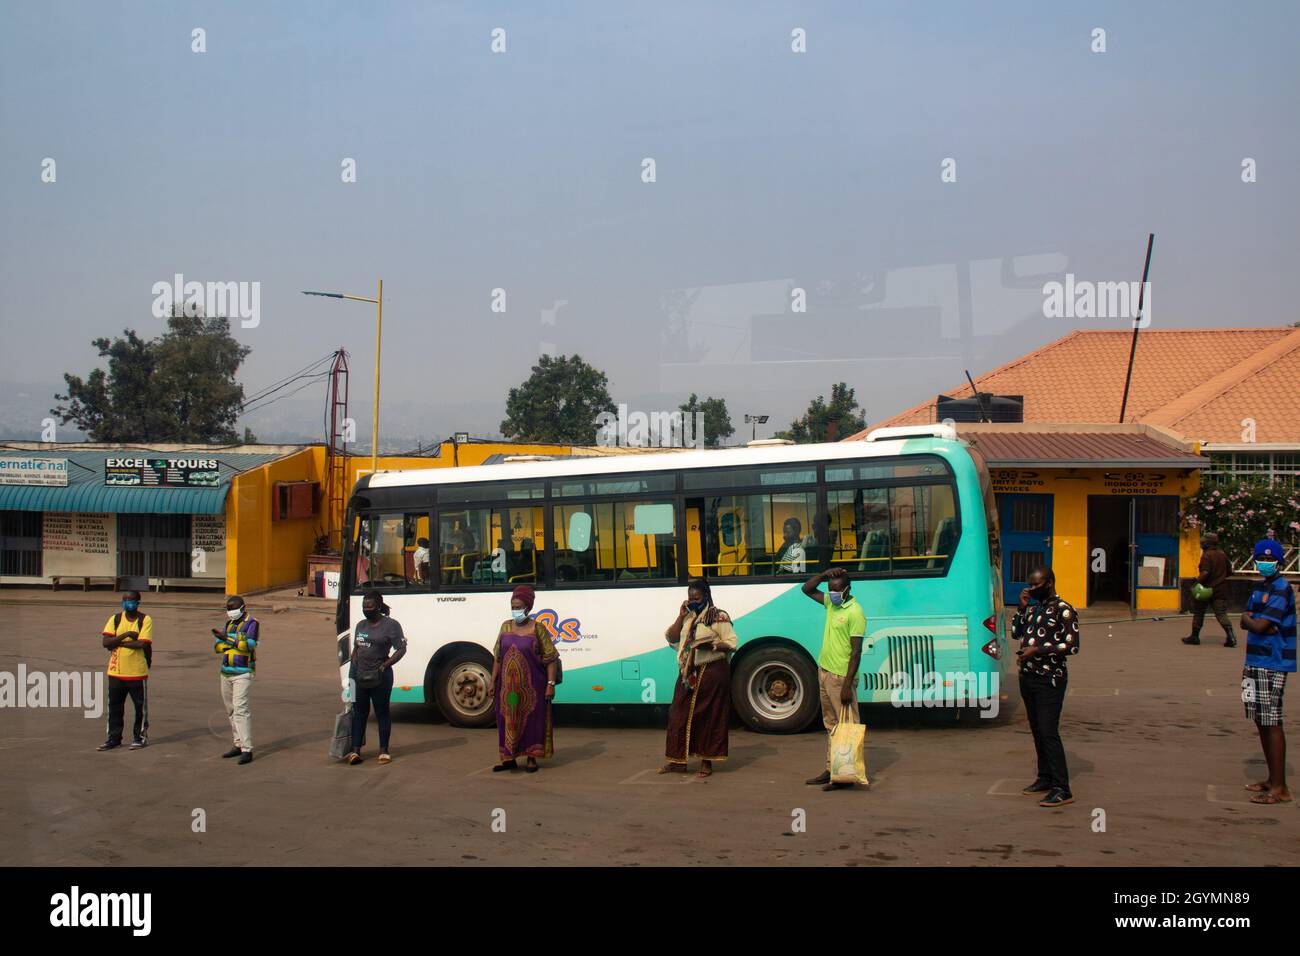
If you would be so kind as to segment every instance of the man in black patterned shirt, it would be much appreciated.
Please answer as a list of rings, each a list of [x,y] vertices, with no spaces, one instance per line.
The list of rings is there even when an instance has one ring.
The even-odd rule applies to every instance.
[[[1017,657],[1020,669],[1020,689],[1037,754],[1037,779],[1021,792],[1026,795],[1041,796],[1039,806],[1059,807],[1073,802],[1064,748],[1059,733],[1059,723],[1068,681],[1066,657],[1078,653],[1080,634],[1076,609],[1056,594],[1054,572],[1046,566],[1038,566],[1029,573],[1027,586],[1021,593],[1018,610],[1012,621],[1012,637],[1022,642]]]

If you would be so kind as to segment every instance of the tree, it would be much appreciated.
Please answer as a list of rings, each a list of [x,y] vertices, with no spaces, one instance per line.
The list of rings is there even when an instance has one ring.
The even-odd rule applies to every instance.
[[[54,396],[61,404],[50,411],[64,424],[72,422],[96,442],[235,443],[240,437],[234,426],[243,408],[243,387],[234,380],[238,369],[251,350],[231,337],[229,321],[223,317],[186,316],[177,308],[169,319],[166,333],[147,342],[129,328],[117,339],[100,338],[92,341],[101,358],[108,359],[108,369],[96,368],[84,379],[65,372],[66,394]],[[254,437],[245,427],[244,440]]]
[[[719,447],[723,439],[730,437],[735,430],[731,422],[725,399],[709,397],[700,402],[694,392],[686,402],[678,407],[684,416],[702,412],[704,416],[703,442],[706,447],[714,448]],[[691,427],[695,426],[693,417]]]
[[[506,417],[499,426],[505,437],[521,441],[589,445],[595,444],[598,430],[597,416],[605,412],[614,414],[616,409],[609,394],[607,375],[584,362],[577,354],[555,358],[544,354],[532,368],[530,377],[522,384],[509,390],[506,406]]]
[[[789,430],[776,433],[776,437],[803,443],[819,442],[842,439],[866,427],[866,420],[855,398],[855,390],[841,382],[833,385],[831,399],[829,403],[820,395],[812,402],[804,416],[794,422]],[[832,422],[834,426],[834,434],[830,434]]]

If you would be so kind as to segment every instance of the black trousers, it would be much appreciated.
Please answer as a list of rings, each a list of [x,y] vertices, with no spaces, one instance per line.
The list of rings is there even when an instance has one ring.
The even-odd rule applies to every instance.
[[[1036,749],[1038,778],[1053,787],[1069,791],[1069,780],[1065,751],[1059,733],[1059,724],[1069,677],[1058,677],[1054,688],[1051,678],[1022,673],[1020,677],[1020,691]]]
[[[1215,618],[1222,627],[1228,637],[1233,638],[1234,634],[1233,626],[1227,614],[1227,602],[1225,598],[1214,597],[1209,601],[1193,600],[1192,634],[1198,637],[1202,628],[1207,608],[1212,608]]]
[[[132,701],[134,709],[133,739],[140,740],[146,739],[148,728],[147,679],[133,680],[124,680],[118,677],[108,676],[108,740],[115,743],[121,743],[123,734],[125,703],[128,695]]]

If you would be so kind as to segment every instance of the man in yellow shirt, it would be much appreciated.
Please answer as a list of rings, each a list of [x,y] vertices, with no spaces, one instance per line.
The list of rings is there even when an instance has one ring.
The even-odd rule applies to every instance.
[[[856,684],[866,626],[865,614],[860,604],[850,593],[850,576],[844,569],[836,567],[812,576],[802,587],[803,593],[824,606],[826,611],[822,646],[818,659],[818,679],[824,726],[829,736],[838,724],[841,711],[845,713],[848,722],[856,722],[858,718]],[[807,785],[821,785],[824,790],[847,788],[853,785],[831,783],[828,747],[827,769],[820,775],[806,781]],[[829,589],[824,595],[819,588],[824,580]]]
[[[106,751],[121,746],[124,727],[125,698],[130,697],[134,708],[133,738],[131,750],[146,747],[148,726],[147,683],[152,650],[152,619],[139,611],[140,594],[137,590],[123,593],[122,610],[109,618],[102,631],[103,646],[111,652],[107,672],[109,687],[107,740],[96,749]]]

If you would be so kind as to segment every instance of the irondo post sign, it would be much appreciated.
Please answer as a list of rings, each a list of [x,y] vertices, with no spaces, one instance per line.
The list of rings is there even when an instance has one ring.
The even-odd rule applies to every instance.
[[[196,458],[133,457],[129,458],[106,458],[104,465],[104,484],[111,486],[172,488],[192,488],[215,487],[220,484],[219,463],[216,459]]]

